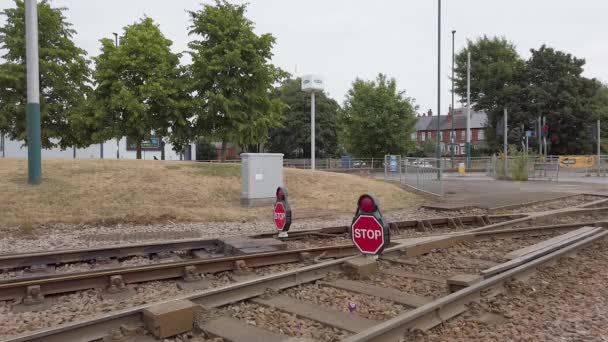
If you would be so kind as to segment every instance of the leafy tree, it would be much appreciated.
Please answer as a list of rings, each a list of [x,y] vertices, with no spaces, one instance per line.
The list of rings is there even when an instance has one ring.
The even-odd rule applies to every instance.
[[[399,91],[394,78],[388,79],[384,74],[379,74],[374,82],[357,79],[353,82],[352,87],[349,91],[340,118],[340,122],[343,128],[342,132],[348,151],[359,157],[378,157],[387,154],[404,154],[414,146],[410,138],[414,128],[416,119],[415,112],[415,107],[411,98],[406,97],[404,91]]]
[[[57,146],[64,148],[71,146],[83,147],[92,144],[90,130],[81,116],[87,111],[86,102],[91,92],[89,82],[90,72],[85,51],[77,47],[71,39],[76,32],[66,20],[63,8],[52,8],[48,0],[43,0],[38,3],[39,49],[40,91],[42,146],[46,148]],[[4,63],[0,64],[0,132],[9,135],[11,139],[26,140],[26,125],[25,106],[27,102],[26,91],[25,8],[23,0],[14,0],[15,7],[3,10],[0,14],[6,17],[6,23],[0,30],[0,50],[4,50]]]
[[[197,144],[196,147],[196,160],[215,160],[217,157],[217,153],[216,149],[214,145],[208,142],[203,139],[199,139]]]
[[[595,80],[588,79],[582,76],[583,68],[585,61],[569,54],[543,45],[538,50],[532,49],[532,55],[526,64],[525,76],[526,88],[526,99],[524,108],[528,116],[533,119],[541,115],[545,116],[550,129],[549,141],[552,154],[590,153],[593,146],[589,132],[590,126],[594,120],[594,115],[599,115],[597,105],[601,95],[601,84]]]
[[[310,119],[311,105],[310,94],[301,91],[301,79],[287,79],[275,92],[275,96],[287,105],[287,109],[284,111],[285,117],[282,123],[282,127],[271,129],[270,134],[269,146],[271,151],[283,153],[288,158],[296,158],[300,157],[310,158]],[[316,156],[320,158],[327,158],[337,155],[338,145],[338,128],[337,124],[339,107],[338,103],[323,93],[316,93],[315,98],[315,122],[316,138],[315,142]]]
[[[485,111],[488,115],[486,138],[490,147],[496,148],[503,145],[496,136],[496,128],[506,107],[509,112],[509,119],[510,125],[518,126],[528,120],[518,105],[522,102],[522,91],[524,87],[522,80],[525,67],[524,61],[518,54],[513,44],[503,38],[483,36],[475,41],[469,40],[466,47],[457,54],[455,70],[455,92],[461,98],[466,100],[467,92],[467,54],[471,52],[471,101],[475,110]]]
[[[269,130],[280,125],[283,105],[279,99],[271,99],[270,94],[273,84],[283,77],[284,73],[270,63],[275,38],[270,34],[257,35],[253,30],[255,25],[245,17],[246,5],[234,5],[224,1],[216,0],[214,5],[205,4],[201,11],[189,11],[192,22],[190,34],[196,37],[189,45],[192,62],[191,68],[197,118],[194,125],[196,134],[206,136],[210,133],[213,138],[222,141],[222,159],[224,159],[226,142],[232,142],[241,146],[267,142]]]
[[[164,36],[152,19],[147,17],[125,28],[120,40],[118,48],[111,39],[102,39],[102,53],[94,59],[96,63],[94,78],[97,84],[95,95],[96,104],[94,115],[91,119],[99,130],[96,136],[105,139],[125,136],[137,144],[137,159],[141,159],[141,142],[152,134],[165,138],[171,133],[176,143],[183,143],[188,139],[184,136],[190,124],[188,118],[189,100],[185,86],[183,72],[179,66],[179,55],[171,52],[172,42]]]

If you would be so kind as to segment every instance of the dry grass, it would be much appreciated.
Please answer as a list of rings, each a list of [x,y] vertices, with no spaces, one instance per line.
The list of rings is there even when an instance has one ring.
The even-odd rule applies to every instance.
[[[45,223],[149,222],[167,220],[193,221],[246,220],[269,215],[268,208],[243,209],[240,205],[240,166],[186,162],[93,160],[47,160],[43,162],[43,183],[38,186],[26,185],[27,164],[25,160],[1,159],[0,164],[0,227],[39,225]],[[391,184],[351,175],[317,172],[313,175],[310,171],[285,169],[285,177],[294,213],[334,210],[342,212],[352,212],[357,198],[361,193],[369,191],[377,195],[384,209],[399,208],[419,203],[419,198]]]

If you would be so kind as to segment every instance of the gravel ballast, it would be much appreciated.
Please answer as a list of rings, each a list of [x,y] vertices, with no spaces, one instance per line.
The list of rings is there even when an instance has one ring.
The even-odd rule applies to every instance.
[[[553,266],[542,268],[531,278],[525,281],[515,281],[506,286],[506,292],[490,299],[482,299],[480,303],[471,304],[468,312],[427,332],[414,332],[405,336],[405,340],[422,341],[601,341],[608,341],[608,309],[608,265],[605,261],[608,257],[608,241],[604,239],[582,250],[573,258],[563,258]]]

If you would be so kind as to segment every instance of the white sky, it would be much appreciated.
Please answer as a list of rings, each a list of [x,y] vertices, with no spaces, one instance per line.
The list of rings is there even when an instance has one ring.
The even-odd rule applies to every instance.
[[[357,77],[369,79],[382,72],[397,79],[399,88],[415,99],[421,110],[437,109],[437,0],[299,0],[249,0],[248,18],[255,22],[257,33],[271,33],[277,38],[273,61],[278,66],[294,74],[318,73],[324,76],[329,95],[342,103],[352,81]],[[451,30],[456,29],[456,51],[465,45],[465,38],[475,38],[484,34],[504,36],[516,44],[521,55],[527,59],[530,48],[537,48],[543,43],[587,60],[585,75],[608,82],[608,0],[512,0],[506,1],[484,0],[443,1],[442,26],[442,113],[446,112],[450,102]],[[174,42],[174,51],[179,52],[187,49],[189,19],[186,11],[200,9],[202,0],[52,0],[53,5],[69,8],[66,15],[77,31],[76,43],[94,56],[99,52],[99,38],[112,36],[112,32],[121,32],[124,26],[134,22],[146,14],[159,23],[164,34]],[[0,8],[13,7],[13,0],[0,0]]]

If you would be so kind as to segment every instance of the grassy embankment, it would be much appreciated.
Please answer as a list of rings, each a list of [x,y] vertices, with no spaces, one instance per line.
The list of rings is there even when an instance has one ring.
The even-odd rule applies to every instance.
[[[201,222],[208,221],[231,221],[270,217],[269,208],[244,208],[240,206],[240,165],[214,164],[188,162],[87,160],[47,160],[43,162],[43,183],[38,186],[27,186],[27,160],[2,159],[0,163],[0,227],[28,227],[48,223],[104,223],[125,222],[142,223],[169,220]],[[318,213],[341,212],[351,213],[359,195],[365,192],[372,192],[378,197],[384,210],[406,207],[420,203],[419,197],[404,191],[394,185],[358,176],[324,172],[312,172],[305,170],[285,169],[285,180],[295,217],[311,216]]]

